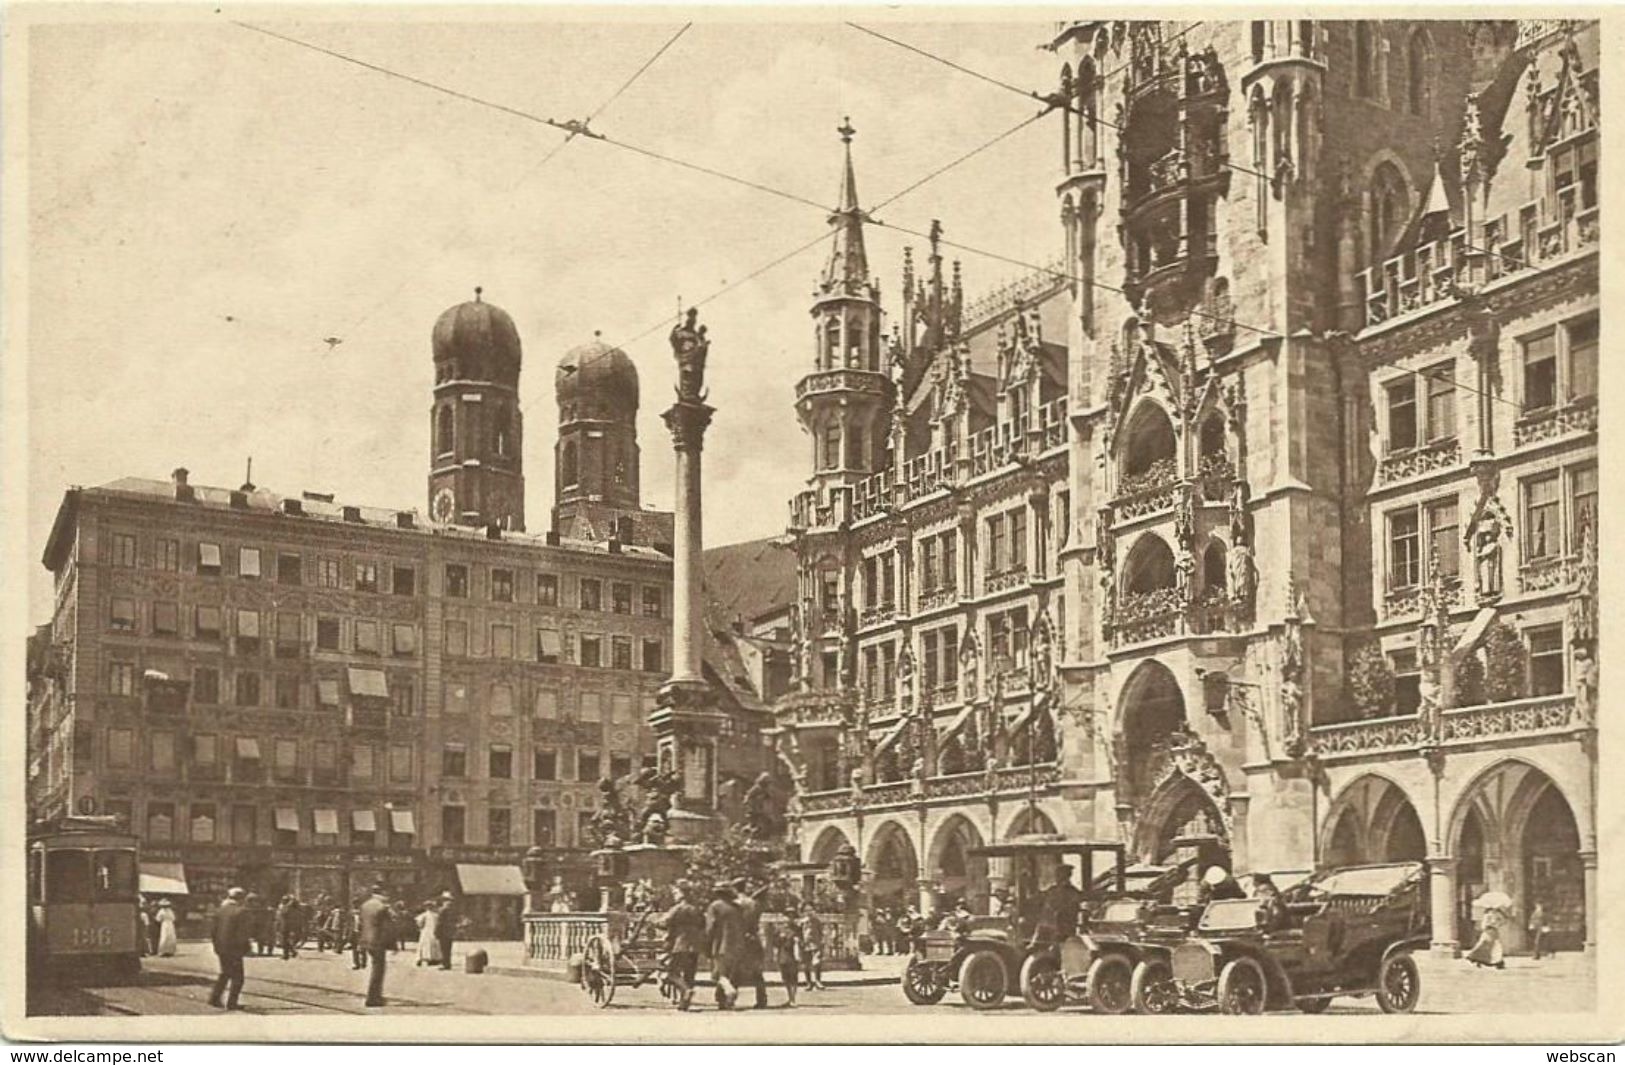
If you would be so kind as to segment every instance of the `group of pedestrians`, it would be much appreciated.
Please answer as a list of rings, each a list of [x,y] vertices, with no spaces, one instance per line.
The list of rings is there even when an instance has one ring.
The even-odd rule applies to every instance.
[[[401,900],[391,901],[384,885],[376,884],[365,897],[354,899],[349,907],[331,906],[319,909],[315,918],[319,949],[332,948],[336,954],[350,951],[353,970],[368,969],[365,1006],[385,1006],[384,992],[388,955],[403,949],[404,941],[414,934],[417,940],[417,964],[449,970],[459,921],[450,891],[422,905],[416,917],[408,914]],[[214,1007],[237,1011],[245,979],[244,958],[253,955],[270,955],[269,943],[280,944],[284,960],[293,957],[309,930],[303,922],[312,918],[296,897],[286,895],[274,911],[257,903],[257,898],[240,887],[231,887],[215,913],[210,938],[220,969],[208,1001]],[[169,922],[170,947],[173,954],[173,920]],[[266,913],[270,913],[269,932],[264,929]]]
[[[760,898],[767,885],[752,890],[747,878],[716,884],[705,909],[700,908],[700,891],[687,882],[676,885],[677,903],[655,922],[665,933],[667,979],[679,1010],[691,1009],[699,957],[702,952],[710,957],[717,1008],[735,1010],[741,989],[752,989],[755,1009],[769,1006],[766,978],[768,965],[776,969],[787,995],[787,1005],[794,1006],[803,980],[808,987],[822,989],[822,928],[815,913],[804,911],[791,899],[764,939]]]
[[[172,905],[168,899],[161,899],[155,902],[143,898],[137,909],[139,925],[139,947],[143,955],[170,957],[176,955],[177,945],[176,915]]]

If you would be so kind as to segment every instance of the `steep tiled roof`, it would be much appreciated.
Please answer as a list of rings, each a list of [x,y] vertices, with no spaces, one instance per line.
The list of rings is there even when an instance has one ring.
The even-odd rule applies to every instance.
[[[796,559],[793,551],[776,538],[768,538],[708,549],[702,554],[708,612],[725,625],[738,617],[749,621],[788,607],[795,602]]]

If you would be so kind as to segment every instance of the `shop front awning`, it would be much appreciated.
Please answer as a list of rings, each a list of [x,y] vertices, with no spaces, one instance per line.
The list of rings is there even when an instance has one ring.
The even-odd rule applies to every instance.
[[[374,810],[368,809],[358,809],[353,811],[352,822],[354,831],[365,833],[375,833],[378,829]]]
[[[297,832],[299,828],[299,819],[297,809],[290,807],[281,806],[276,808],[275,815],[275,825],[277,830],[284,831]]]
[[[460,886],[464,895],[511,896],[524,896],[527,892],[520,869],[516,866],[502,865],[457,864],[456,871]]]
[[[385,674],[381,670],[352,667],[348,669],[348,681],[351,694],[356,696],[387,699],[389,694]]]
[[[338,815],[335,809],[318,808],[314,812],[314,832],[319,835],[338,835]]]
[[[139,892],[144,895],[189,895],[183,864],[174,862],[143,861],[139,865]]]
[[[237,737],[235,746],[237,757],[243,760],[259,760],[261,756],[257,739],[252,737]]]
[[[415,834],[415,822],[412,810],[390,810],[391,831],[397,834],[410,835]]]

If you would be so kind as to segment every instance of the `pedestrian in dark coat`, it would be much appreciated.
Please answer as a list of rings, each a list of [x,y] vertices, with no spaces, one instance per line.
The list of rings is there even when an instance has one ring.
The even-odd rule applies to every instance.
[[[805,951],[801,936],[802,932],[798,906],[793,901],[787,905],[783,919],[774,926],[767,948],[770,962],[777,968],[788,997],[787,1003],[788,1007],[795,1007]]]
[[[764,972],[766,955],[760,932],[761,907],[755,895],[749,892],[748,883],[743,877],[733,882],[738,898],[738,906],[744,926],[744,948],[741,954],[736,982],[740,986],[752,986],[755,992],[754,1008],[767,1008],[768,1002]]]
[[[273,925],[275,942],[280,947],[282,960],[289,960],[295,955],[295,925],[297,921],[297,904],[291,896],[284,896],[279,903],[275,912]]]
[[[666,932],[667,969],[668,979],[674,990],[678,1009],[687,1010],[691,1006],[698,956],[707,946],[707,918],[693,900],[694,890],[689,884],[676,885],[677,903],[662,916],[656,919],[656,924]]]
[[[823,931],[821,921],[814,907],[807,906],[798,921],[802,952],[802,968],[808,989],[825,990],[822,980],[823,960]]]
[[[239,1001],[245,979],[243,960],[250,950],[250,916],[243,905],[245,893],[242,888],[232,887],[216,912],[212,928],[212,944],[219,963],[219,972],[208,1001],[211,1005],[232,1010],[240,1010]]]
[[[706,912],[707,947],[711,958],[718,1006],[722,1009],[733,1009],[737,999],[736,978],[741,956],[744,950],[745,928],[743,917],[735,901],[736,895],[730,884],[718,884],[713,892],[713,898]]]
[[[436,936],[439,942],[440,952],[440,967],[444,970],[450,970],[452,966],[452,951],[456,930],[456,926],[460,918],[454,906],[454,897],[450,891],[444,891],[441,896],[440,913],[436,928]]]
[[[379,885],[373,888],[371,896],[361,906],[359,911],[360,943],[371,967],[365,1003],[369,1008],[385,1006],[384,987],[387,957],[392,940],[391,913],[383,887]]]
[[[348,942],[350,946],[352,958],[352,968],[358,970],[366,967],[368,955],[362,945],[360,911],[365,899],[358,897],[353,901],[348,913]]]

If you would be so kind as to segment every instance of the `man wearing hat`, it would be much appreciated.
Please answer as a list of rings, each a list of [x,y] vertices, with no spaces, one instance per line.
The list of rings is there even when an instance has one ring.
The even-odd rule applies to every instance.
[[[760,932],[761,907],[756,895],[767,888],[765,884],[754,893],[751,892],[748,878],[741,877],[734,880],[733,884],[737,897],[737,904],[744,930],[744,944],[737,970],[736,983],[741,986],[752,986],[755,992],[754,1008],[767,1008],[768,1002],[764,971],[765,951]]]
[[[1042,922],[1048,925],[1056,939],[1064,939],[1077,932],[1079,915],[1084,901],[1084,893],[1071,882],[1073,870],[1069,864],[1062,862],[1055,867],[1052,885],[1043,893]]]
[[[439,917],[436,927],[436,935],[439,945],[440,968],[449,971],[452,967],[452,948],[455,936],[456,927],[459,917],[454,906],[455,900],[451,890],[442,891],[439,902]]]
[[[245,891],[240,887],[232,887],[216,912],[212,927],[212,944],[218,960],[220,970],[208,1001],[212,1006],[239,1011],[239,999],[245,980],[243,960],[250,948],[250,918],[244,907]]]
[[[712,960],[717,1002],[720,1009],[732,1009],[737,998],[736,975],[744,948],[745,926],[740,910],[735,901],[736,893],[730,884],[724,882],[716,885],[712,894],[713,898],[705,913],[708,951]]]
[[[1246,893],[1224,868],[1217,866],[1210,866],[1203,875],[1201,902],[1205,903],[1218,900],[1240,899],[1247,898]]]
[[[387,958],[392,936],[390,909],[383,884],[373,886],[370,897],[361,905],[359,913],[360,931],[360,943],[368,958],[370,969],[365,1006],[380,1007],[385,1005],[383,993]]]

